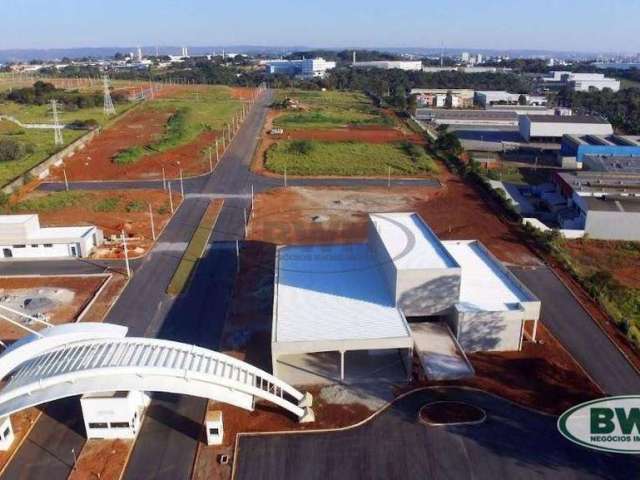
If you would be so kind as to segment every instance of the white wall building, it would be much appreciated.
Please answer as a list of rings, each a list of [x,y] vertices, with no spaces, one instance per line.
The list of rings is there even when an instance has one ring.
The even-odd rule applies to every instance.
[[[601,73],[575,73],[567,71],[553,71],[548,75],[543,78],[543,82],[549,84],[555,84],[558,86],[567,86],[571,88],[575,91],[588,91],[592,89],[600,90],[608,88],[615,92],[620,91],[621,82],[615,79],[606,77]]]
[[[504,91],[476,91],[475,96],[477,103],[485,108],[494,105],[518,105],[520,100],[521,94],[511,93]],[[545,96],[525,95],[526,105],[533,106],[543,106],[549,102]]]
[[[523,115],[518,118],[520,134],[526,142],[543,140],[560,141],[564,135],[598,135],[607,136],[613,134],[613,129],[610,123],[598,117],[586,116],[560,115]]]
[[[438,321],[452,332],[454,343],[469,351],[516,350],[521,349],[525,323],[532,320],[534,336],[540,312],[540,301],[477,241],[441,242],[417,213],[369,214],[368,243],[355,244],[278,247],[276,257],[272,336],[272,362],[274,374],[278,375],[293,363],[292,357],[329,352],[340,352],[340,379],[345,377],[345,353],[359,350],[369,352],[396,351],[407,367],[414,348],[421,349],[413,336],[414,324],[429,320]],[[413,323],[408,324],[405,317],[413,317]],[[370,358],[376,358],[377,353],[370,353]],[[430,345],[428,339],[421,344]]]
[[[391,61],[387,60],[382,61],[365,61],[352,63],[352,67],[357,68],[376,68],[388,70],[393,69],[398,69],[408,71],[422,71],[422,61],[398,60]]]
[[[80,400],[86,432],[88,439],[134,439],[139,431],[145,409],[151,400],[145,393],[137,391],[118,391],[83,395]]]
[[[88,257],[94,248],[103,242],[103,232],[94,226],[46,227],[41,227],[38,215],[34,214],[26,215],[0,215],[0,258],[29,258],[74,257]]]
[[[267,69],[270,74],[282,74],[307,79],[318,78],[322,78],[326,75],[327,71],[336,68],[336,62],[327,61],[323,58],[319,57],[320,58],[296,60],[286,60],[278,59],[261,61],[260,65],[266,65]]]

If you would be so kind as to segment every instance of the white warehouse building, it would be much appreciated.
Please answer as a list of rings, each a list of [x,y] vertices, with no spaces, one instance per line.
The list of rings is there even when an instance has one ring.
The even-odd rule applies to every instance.
[[[0,258],[35,258],[68,257],[87,257],[91,254],[92,250],[103,242],[103,232],[94,226],[44,227],[40,226],[38,214],[29,214],[27,215],[0,215]]]
[[[286,378],[294,365],[304,365],[299,370],[307,370],[321,363],[319,359],[301,360],[318,354],[339,353],[339,379],[345,379],[345,371],[345,357],[349,355],[355,364],[364,357],[373,363],[386,355],[394,356],[409,372],[413,353],[417,352],[426,372],[431,371],[434,363],[441,370],[463,358],[472,372],[464,351],[519,351],[525,336],[525,323],[531,321],[529,332],[535,340],[541,302],[510,272],[477,241],[441,241],[417,213],[385,213],[369,215],[368,243],[278,247],[276,255],[272,334],[272,367],[275,375]],[[458,355],[441,355],[437,348],[448,342],[440,351],[458,350]],[[443,334],[435,335],[430,327],[436,324]],[[382,371],[380,367],[372,366],[364,371]]]
[[[381,61],[370,61],[356,62],[352,63],[352,67],[357,68],[375,68],[387,70],[398,69],[408,71],[422,71],[422,61],[402,60],[383,60]]]
[[[327,71],[336,68],[336,62],[328,61],[320,57],[319,58],[296,60],[287,60],[279,59],[262,61],[261,64],[266,65],[269,73],[274,74],[281,74],[298,77],[303,79],[322,78],[326,75]]]
[[[613,134],[613,128],[609,122],[601,118],[593,116],[565,115],[522,115],[518,117],[519,129],[520,134],[524,140],[528,142],[535,141],[544,141],[559,142],[564,135],[579,135],[577,136],[589,135],[608,136]]]

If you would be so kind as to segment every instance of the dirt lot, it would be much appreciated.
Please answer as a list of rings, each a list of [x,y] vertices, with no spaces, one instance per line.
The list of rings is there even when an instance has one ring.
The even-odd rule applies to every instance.
[[[138,108],[125,114],[112,125],[99,134],[84,148],[65,160],[64,166],[69,181],[75,181],[99,179],[148,178],[158,178],[158,170],[154,165],[149,163],[147,158],[129,166],[118,166],[111,160],[117,153],[128,148],[146,145],[162,134],[166,123],[171,115],[171,111],[155,111],[150,109]],[[58,168],[51,171],[50,180],[63,180],[62,168]]]
[[[633,245],[627,242],[618,242],[581,239],[567,242],[566,246],[572,256],[585,271],[585,273],[593,273],[599,270],[609,271],[616,280],[626,287],[640,289],[640,244]]]
[[[518,265],[536,265],[541,262],[520,241],[517,235],[508,224],[502,222],[470,188],[461,181],[453,177],[443,180],[444,188],[408,187],[354,189],[348,190],[340,189],[298,188],[280,189],[258,195],[254,204],[255,214],[250,226],[249,239],[277,244],[298,243],[318,243],[364,241],[366,236],[366,214],[370,212],[415,211],[421,214],[441,239],[479,239],[499,258],[506,263]]]
[[[41,226],[94,225],[103,230],[106,242],[94,255],[97,258],[124,258],[124,251],[119,238],[112,242],[109,240],[111,235],[121,236],[123,229],[128,236],[127,244],[130,257],[134,258],[145,254],[151,247],[153,243],[148,205],[152,207],[156,233],[158,236],[170,219],[171,215],[167,192],[160,190],[131,190],[82,192],[74,190],[70,192],[69,201],[54,208],[47,208],[55,202],[46,199],[61,197],[65,192],[50,194],[43,192],[32,192],[20,200],[19,210],[13,213],[39,213]],[[177,209],[181,201],[177,187],[173,187],[173,207]],[[39,208],[43,203],[45,208]]]
[[[67,479],[71,480],[117,479],[118,480],[123,472],[134,444],[134,440],[89,440],[83,447],[77,461],[76,467],[71,473]]]
[[[46,315],[48,322],[55,324],[69,323],[76,320],[79,315],[98,290],[109,277],[105,276],[44,277],[0,277],[0,305],[5,306],[32,316],[40,313]],[[25,331],[6,322],[0,322],[0,339],[4,342],[12,342],[25,336]],[[35,330],[41,330],[44,325],[37,323],[25,325]],[[16,316],[2,311],[2,314],[17,320]]]

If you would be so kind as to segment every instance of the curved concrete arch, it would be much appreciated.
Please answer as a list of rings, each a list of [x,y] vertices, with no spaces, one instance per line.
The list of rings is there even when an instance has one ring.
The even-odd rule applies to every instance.
[[[141,338],[99,338],[90,340],[71,342],[36,353],[18,367],[0,394],[0,416],[8,415],[32,406],[71,396],[88,393],[98,393],[118,390],[157,391],[192,395],[228,403],[252,411],[256,397],[278,405],[303,420],[310,402],[307,396],[264,371],[232,357],[199,347],[166,340]],[[28,343],[33,346],[47,340],[41,338]]]

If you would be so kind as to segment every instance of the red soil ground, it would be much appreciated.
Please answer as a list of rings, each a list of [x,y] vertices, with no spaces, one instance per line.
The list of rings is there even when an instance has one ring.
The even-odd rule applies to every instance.
[[[49,322],[55,324],[69,323],[75,320],[97,291],[108,278],[104,276],[88,276],[84,277],[0,277],[0,296],[18,294],[23,295],[28,291],[35,296],[39,288],[50,288],[71,290],[74,294],[73,300],[69,303],[56,305],[49,313]],[[25,336],[25,331],[4,321],[0,326],[0,339],[4,342],[11,342]],[[29,327],[36,330],[42,329],[42,325],[36,324]]]
[[[522,265],[540,265],[540,261],[521,241],[513,227],[499,219],[475,192],[463,182],[455,177],[445,176],[442,180],[443,188],[414,187],[374,188],[345,190],[341,189],[292,188],[274,190],[257,196],[254,206],[255,212],[249,231],[249,238],[277,244],[296,243],[319,243],[363,241],[366,237],[366,214],[372,212],[417,210],[441,239],[478,239],[501,260],[509,264]],[[327,221],[319,223],[313,222],[312,216],[327,216]]]
[[[151,225],[148,210],[148,203],[152,207],[156,232],[158,236],[171,217],[168,201],[168,193],[161,190],[121,190],[117,191],[93,191],[86,194],[91,195],[91,205],[84,204],[66,207],[50,212],[32,212],[39,213],[42,226],[95,225],[103,230],[106,240],[111,234],[121,236],[122,229],[128,236],[128,244],[129,254],[132,258],[144,254],[152,245]],[[114,211],[108,212],[95,211],[93,206],[105,198],[119,197],[118,207]],[[107,245],[105,251],[99,250],[98,255],[102,258],[123,258],[123,250],[118,242],[113,248]],[[143,209],[139,211],[126,212],[126,206],[132,202],[136,202],[143,205]],[[181,201],[179,193],[174,189],[173,198],[174,208],[178,207]],[[32,192],[26,198],[47,195],[41,192]]]
[[[243,87],[233,87],[231,93],[234,98],[242,100],[250,100],[253,96],[256,90],[255,88]]]
[[[567,246],[572,256],[576,259],[579,264],[592,271],[603,270],[610,272],[621,284],[630,288],[640,289],[640,245],[634,249],[629,247],[626,242],[617,242],[593,240],[581,240],[567,242]]]

